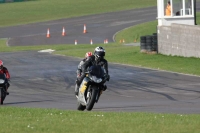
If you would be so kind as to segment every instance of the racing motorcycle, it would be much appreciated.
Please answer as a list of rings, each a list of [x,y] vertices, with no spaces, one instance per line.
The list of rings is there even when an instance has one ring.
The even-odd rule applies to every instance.
[[[5,74],[0,74],[0,102],[2,106],[4,100],[5,100],[7,94],[6,91],[7,85],[6,81],[6,77]]]
[[[108,80],[108,76],[105,74],[105,70],[99,65],[94,65],[93,67],[92,65],[86,73],[85,72],[86,76],[83,80],[79,88],[79,92],[77,97],[78,107],[77,109],[81,111],[84,111],[86,109],[89,111],[91,111],[95,103],[97,103],[101,94],[102,94],[103,88],[103,84]]]

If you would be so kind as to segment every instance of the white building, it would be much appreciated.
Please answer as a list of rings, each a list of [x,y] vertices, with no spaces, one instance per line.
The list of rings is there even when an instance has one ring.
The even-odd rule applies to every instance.
[[[157,4],[158,20],[158,26],[169,26],[173,23],[183,24],[190,25],[195,25],[195,17],[196,13],[194,12],[195,10],[195,6],[194,2],[196,2],[196,0],[157,0]],[[166,10],[168,2],[171,5],[167,8],[171,8]],[[169,15],[169,11],[170,9],[170,13]]]
[[[158,36],[157,41],[158,43],[157,52],[166,55],[178,56],[189,57],[195,57],[200,58],[200,27],[199,25],[196,25],[196,0],[157,0],[158,8],[158,23],[157,30]],[[166,8],[168,3],[170,3],[170,7],[169,5],[167,10]]]

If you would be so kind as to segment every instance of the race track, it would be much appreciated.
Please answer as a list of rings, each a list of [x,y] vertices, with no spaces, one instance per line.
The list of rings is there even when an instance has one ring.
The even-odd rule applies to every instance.
[[[93,111],[119,111],[142,112],[150,112],[183,113],[200,113],[200,82],[200,77],[185,75],[174,73],[148,69],[109,63],[109,69],[111,78],[110,82],[107,82],[108,89],[102,94],[98,103],[94,105]],[[50,54],[51,53],[40,53],[37,51],[0,53],[0,56],[4,61],[5,66],[10,70],[11,77],[11,86],[9,89],[10,95],[6,98],[4,106],[34,107],[41,108],[54,108],[68,110],[76,110],[76,99],[74,93],[74,84],[76,76],[75,72],[78,64],[81,59]],[[80,43],[87,43],[92,37],[95,43],[102,43],[105,38],[107,38],[112,41],[113,35],[118,31],[130,26],[147,21],[155,20],[156,16],[156,7],[150,8],[133,10],[111,13],[82,17],[32,24],[21,26],[16,26],[4,28],[0,28],[0,38],[11,38],[8,42],[8,46],[21,45],[38,45],[42,43],[52,44],[53,43],[64,43],[68,44],[73,43],[76,36],[80,38]],[[54,42],[47,41],[45,36],[47,27],[52,27],[52,38],[56,38]],[[69,27],[68,32],[69,35],[64,38],[60,37],[60,29],[64,26]],[[87,23],[89,32],[82,36],[82,24]]]

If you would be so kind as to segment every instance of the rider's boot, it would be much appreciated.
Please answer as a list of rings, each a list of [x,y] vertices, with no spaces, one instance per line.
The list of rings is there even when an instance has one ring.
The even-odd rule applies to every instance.
[[[108,88],[107,87],[104,83],[101,87],[102,91],[104,91]]]
[[[6,90],[6,95],[9,95],[8,88]]]
[[[108,87],[104,84],[102,88],[102,89],[104,92],[107,88]]]
[[[107,89],[107,86],[103,84],[102,87],[102,88],[100,92],[100,97],[103,92],[104,91]]]

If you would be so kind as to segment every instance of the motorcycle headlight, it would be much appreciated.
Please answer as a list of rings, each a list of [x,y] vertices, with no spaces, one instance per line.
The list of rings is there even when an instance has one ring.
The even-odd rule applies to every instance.
[[[0,79],[0,84],[2,84],[6,81],[5,80]]]
[[[97,83],[103,82],[102,81],[102,79],[100,78],[95,77],[97,76],[92,76],[92,80]]]

